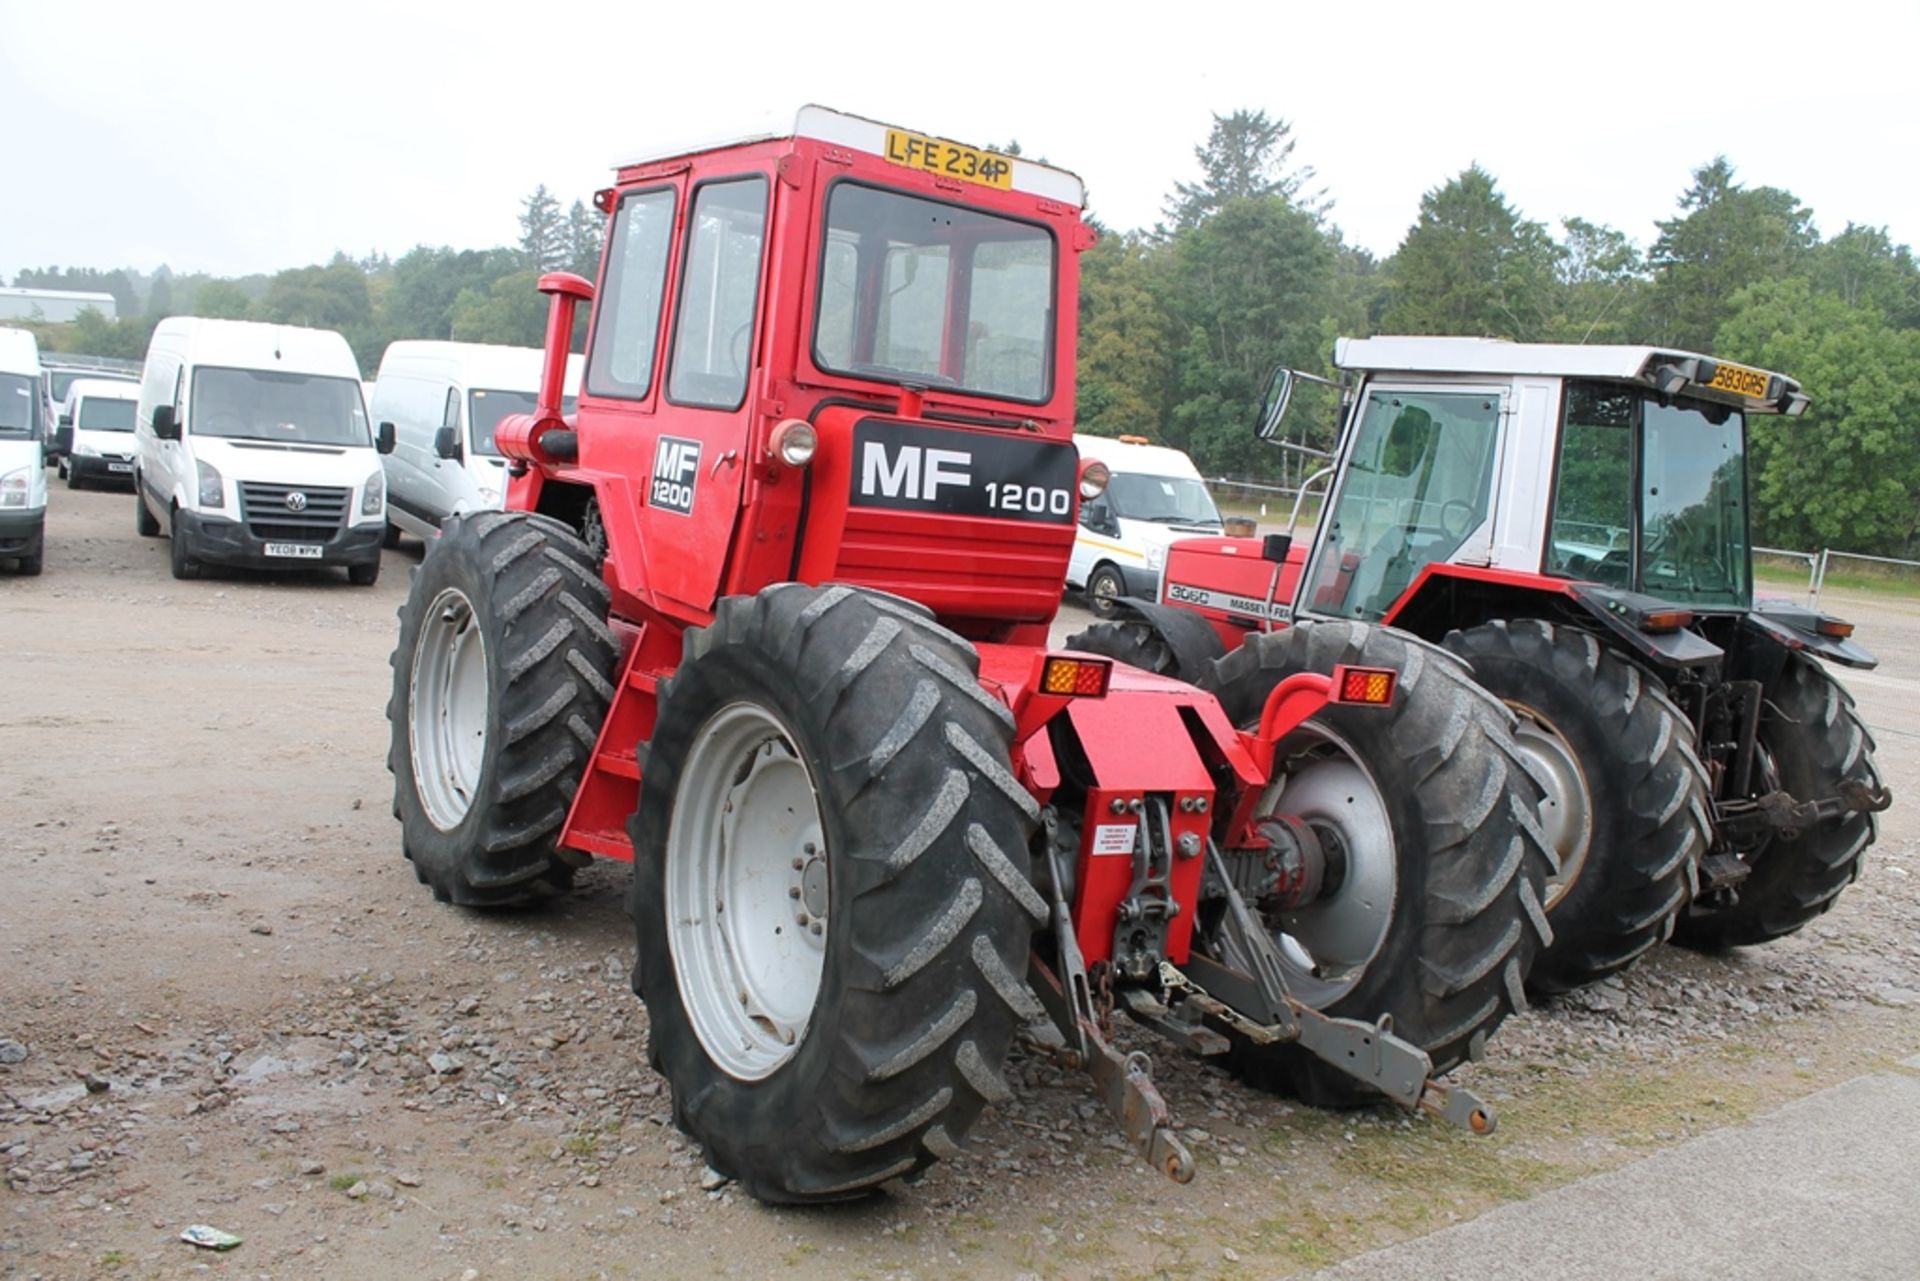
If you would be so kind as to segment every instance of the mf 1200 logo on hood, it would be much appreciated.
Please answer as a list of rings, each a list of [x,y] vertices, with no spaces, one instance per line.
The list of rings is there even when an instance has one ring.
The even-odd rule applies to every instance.
[[[871,419],[856,423],[849,496],[850,505],[1070,525],[1077,474],[1075,451],[1068,443],[1018,435],[942,429]]]
[[[663,435],[657,440],[651,485],[648,492],[648,503],[655,508],[690,516],[698,479],[701,445],[699,441]]]

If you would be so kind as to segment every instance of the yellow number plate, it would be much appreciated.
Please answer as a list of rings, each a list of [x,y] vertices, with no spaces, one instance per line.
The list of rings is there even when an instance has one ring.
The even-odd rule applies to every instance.
[[[1770,380],[1764,372],[1733,364],[1720,363],[1714,376],[1706,385],[1711,389],[1764,400],[1767,394]]]
[[[886,159],[893,163],[922,171],[1004,190],[1011,189],[1013,163],[1009,158],[965,145],[901,130],[889,129],[886,135]]]

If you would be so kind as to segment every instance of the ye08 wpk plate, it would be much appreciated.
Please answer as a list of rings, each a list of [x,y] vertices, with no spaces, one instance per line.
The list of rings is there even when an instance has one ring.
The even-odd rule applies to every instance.
[[[320,544],[302,543],[268,542],[262,547],[266,556],[305,559],[320,559],[323,553],[323,548]]]

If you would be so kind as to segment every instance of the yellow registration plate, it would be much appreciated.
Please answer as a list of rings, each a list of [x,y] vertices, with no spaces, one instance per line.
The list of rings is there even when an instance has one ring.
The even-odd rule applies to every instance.
[[[962,144],[890,128],[886,135],[885,158],[893,163],[926,172],[1005,190],[1011,189],[1012,181],[1012,162],[1009,158]]]
[[[1763,400],[1768,392],[1770,378],[1763,372],[1734,364],[1720,363],[1713,377],[1706,385],[1710,389]]]

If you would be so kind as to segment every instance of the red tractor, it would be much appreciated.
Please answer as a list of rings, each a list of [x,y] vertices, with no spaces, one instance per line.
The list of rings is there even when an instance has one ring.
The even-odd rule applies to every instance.
[[[1518,714],[1520,747],[1544,791],[1539,817],[1559,864],[1546,903],[1555,938],[1529,975],[1535,992],[1559,992],[1619,970],[1667,936],[1705,948],[1757,943],[1792,932],[1826,909],[1856,874],[1888,799],[1852,699],[1821,665],[1873,666],[1845,621],[1753,596],[1745,451],[1749,415],[1802,413],[1808,402],[1793,379],[1696,354],[1647,348],[1533,345],[1471,339],[1383,337],[1339,342],[1334,362],[1344,373],[1343,420],[1324,511],[1310,540],[1197,538],[1170,548],[1159,603],[1128,602],[1133,619],[1074,638],[1074,643],[1211,684],[1214,659],[1278,629],[1340,619],[1395,626],[1440,644],[1470,662],[1478,682]],[[1275,439],[1296,377],[1283,370],[1273,380],[1258,432]]]
[[[1179,1180],[1193,1171],[1140,1056],[1112,1048],[1116,1010],[1267,1085],[1333,1103],[1387,1098],[1484,1132],[1493,1120],[1480,1101],[1433,1078],[1473,1054],[1522,997],[1525,972],[1548,934],[1540,898],[1550,864],[1508,715],[1450,654],[1407,635],[1346,618],[1246,638],[1212,673],[1208,689],[1048,645],[1080,505],[1106,478],[1071,445],[1078,254],[1093,242],[1071,173],[813,107],[786,134],[634,161],[597,200],[611,222],[599,283],[553,274],[545,378],[536,413],[505,420],[496,437],[513,470],[507,510],[453,521],[414,575],[394,657],[391,765],[406,857],[439,899],[481,907],[562,893],[592,855],[634,862],[635,990],[648,1005],[651,1060],[671,1084],[676,1119],[720,1170],[770,1202],[837,1200],[919,1171],[961,1143],[984,1106],[1007,1095],[1003,1066],[1017,1033],[1090,1074],[1144,1157]],[[576,414],[559,409],[578,303],[593,303]],[[579,535],[604,530],[604,561]]]

